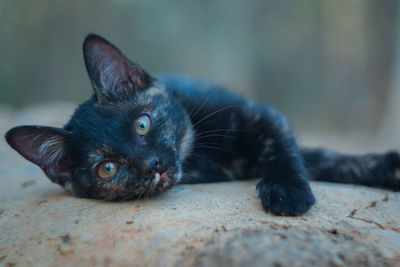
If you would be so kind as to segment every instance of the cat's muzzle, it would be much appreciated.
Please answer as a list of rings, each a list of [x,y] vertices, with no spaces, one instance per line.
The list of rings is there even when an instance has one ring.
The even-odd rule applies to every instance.
[[[165,182],[168,178],[168,171],[165,171],[160,174],[161,173],[157,172],[154,174],[153,183],[155,185],[159,184],[161,182]]]

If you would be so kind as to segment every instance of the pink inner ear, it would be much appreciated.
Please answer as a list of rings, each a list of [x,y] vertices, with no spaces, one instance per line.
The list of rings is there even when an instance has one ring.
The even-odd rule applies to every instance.
[[[100,72],[104,72],[111,71],[110,68],[111,68],[115,75],[118,75],[121,81],[129,81],[128,75],[129,62],[121,52],[111,45],[100,40],[96,40],[92,45],[93,52],[93,56],[96,63],[100,68],[99,69]]]
[[[22,126],[11,129],[6,136],[7,142],[18,152],[25,158],[43,168],[44,167],[57,161],[63,155],[63,143],[65,137],[54,128],[49,127],[27,126]]]
[[[20,126],[14,128],[7,132],[6,139],[10,146],[13,148],[28,160],[38,165],[52,181],[63,185],[66,179],[71,179],[73,173],[70,160],[66,154],[65,156],[64,145],[66,135],[62,129],[50,127],[32,126]]]
[[[142,90],[148,87],[152,80],[151,76],[146,73],[139,65],[133,63],[120,52],[120,50],[104,39],[95,35],[90,35],[85,39],[84,48],[84,55],[88,73],[95,85],[95,91],[98,96],[104,96],[117,95],[135,92]]]
[[[102,83],[102,87],[105,87],[105,89],[112,88],[116,87],[117,83],[129,83],[128,73],[127,71],[129,63],[121,53],[109,44],[101,40],[94,40],[86,45],[88,45],[87,49],[90,55],[91,59],[90,59],[97,77]]]

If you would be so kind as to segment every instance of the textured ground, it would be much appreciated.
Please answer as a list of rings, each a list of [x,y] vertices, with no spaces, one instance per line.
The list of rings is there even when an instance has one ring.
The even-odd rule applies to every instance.
[[[172,266],[177,265],[196,266],[277,266],[281,265],[300,266],[320,265],[325,266],[339,265],[400,266],[400,193],[358,186],[318,183],[311,184],[319,202],[306,215],[294,218],[278,217],[264,213],[255,193],[255,181],[176,186],[172,191],[152,199],[119,203],[107,203],[94,200],[78,199],[68,195],[58,186],[51,183],[38,168],[24,160],[9,148],[2,139],[0,143],[0,266],[62,266],[66,265],[101,266]],[[13,125],[37,123],[59,125],[66,121],[71,111],[71,105],[58,104],[38,107],[16,112],[0,106],[0,135]]]

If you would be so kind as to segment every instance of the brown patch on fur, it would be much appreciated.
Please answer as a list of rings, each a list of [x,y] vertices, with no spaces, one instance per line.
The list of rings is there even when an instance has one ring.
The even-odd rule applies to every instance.
[[[103,199],[108,200],[114,200],[118,198],[118,197],[122,194],[120,193],[125,191],[125,185],[118,183],[108,183],[110,184],[105,184],[101,186],[100,193]]]

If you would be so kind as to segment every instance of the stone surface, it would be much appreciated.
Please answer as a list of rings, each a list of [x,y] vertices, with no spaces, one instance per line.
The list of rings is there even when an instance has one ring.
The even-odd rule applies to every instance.
[[[314,265],[329,266],[341,265],[400,266],[400,193],[386,190],[359,186],[313,182],[312,186],[317,198],[317,204],[304,216],[291,218],[273,216],[263,211],[255,192],[256,181],[190,185],[179,185],[169,192],[150,199],[116,203],[109,203],[95,200],[75,198],[64,192],[62,188],[50,182],[38,168],[25,160],[10,149],[2,140],[0,146],[0,266],[62,266],[66,265],[103,266],[245,266],[277,266],[281,265],[306,266]],[[14,111],[5,107],[0,107],[0,132],[3,136],[7,129],[18,124],[33,124],[60,125],[67,120],[73,106],[67,104],[52,104],[19,111]]]

